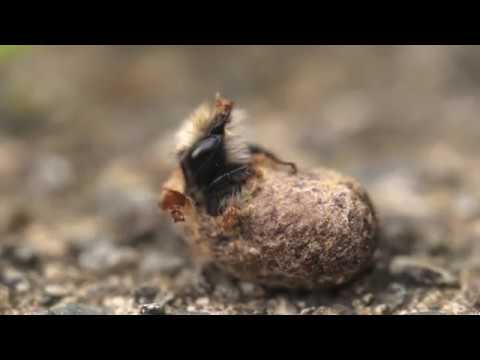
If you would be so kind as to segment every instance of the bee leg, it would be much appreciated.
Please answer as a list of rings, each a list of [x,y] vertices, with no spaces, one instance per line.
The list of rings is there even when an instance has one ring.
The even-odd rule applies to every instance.
[[[273,161],[282,165],[285,165],[290,167],[291,168],[291,172],[292,174],[296,174],[298,170],[296,164],[292,162],[287,162],[279,159],[276,155],[260,146],[255,144],[249,144],[248,146],[251,153],[254,154],[261,154],[265,156]]]
[[[209,190],[219,186],[226,185],[234,185],[240,183],[245,177],[248,173],[248,166],[241,166],[227,172],[217,177],[209,186]]]
[[[208,186],[207,191],[209,195],[207,201],[207,212],[213,216],[217,216],[224,210],[221,205],[223,199],[234,194],[240,190],[241,184],[248,175],[248,166],[241,166],[229,171],[218,177]]]

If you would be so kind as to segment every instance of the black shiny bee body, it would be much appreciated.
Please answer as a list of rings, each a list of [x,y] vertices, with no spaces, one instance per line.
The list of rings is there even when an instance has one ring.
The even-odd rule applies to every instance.
[[[230,112],[218,114],[212,123],[212,125],[205,136],[197,141],[188,151],[180,155],[180,163],[185,178],[187,195],[194,199],[198,204],[204,204],[209,214],[216,217],[222,210],[222,200],[240,191],[241,185],[249,175],[249,164],[242,164],[229,161],[225,145],[225,125],[229,120]]]
[[[242,185],[253,172],[251,160],[252,155],[261,154],[278,163],[289,166],[296,172],[295,164],[278,159],[275,155],[258,145],[250,144],[241,149],[243,157],[232,156],[232,151],[228,149],[227,142],[232,139],[226,136],[226,126],[231,120],[232,103],[219,99],[217,103],[217,110],[207,128],[202,131],[202,135],[190,146],[178,155],[185,182],[185,190],[187,195],[194,200],[196,206],[204,206],[211,216],[219,216],[223,210],[224,200],[240,192]]]

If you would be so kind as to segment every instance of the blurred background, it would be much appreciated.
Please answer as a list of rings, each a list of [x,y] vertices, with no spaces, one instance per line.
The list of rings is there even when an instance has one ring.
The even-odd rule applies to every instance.
[[[361,313],[395,313],[436,310],[457,313],[477,311],[480,300],[480,184],[479,159],[480,143],[480,48],[476,46],[0,46],[0,313],[85,312],[129,313],[150,312],[266,313],[350,312]],[[328,166],[358,178],[368,189],[383,225],[381,265],[371,277],[356,287],[339,293],[310,295],[270,294],[249,284],[237,284],[225,279],[210,283],[196,279],[182,241],[156,208],[160,186],[174,166],[171,138],[182,120],[200,103],[212,100],[217,90],[248,112],[247,136],[300,166]],[[373,300],[354,303],[357,295],[373,294]],[[401,282],[405,275],[415,282]]]

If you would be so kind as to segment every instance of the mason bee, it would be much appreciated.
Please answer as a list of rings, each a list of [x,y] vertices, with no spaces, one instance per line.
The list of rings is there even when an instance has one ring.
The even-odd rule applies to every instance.
[[[161,208],[170,214],[191,246],[193,258],[200,264],[212,263],[234,277],[268,286],[292,288],[315,288],[336,286],[349,281],[371,265],[376,247],[377,219],[374,208],[365,190],[356,180],[326,168],[298,169],[295,163],[283,161],[262,146],[250,144],[243,139],[238,128],[242,120],[241,113],[233,109],[233,102],[217,96],[213,106],[203,105],[188,118],[178,131],[176,153],[179,166],[164,184],[160,202]]]
[[[284,162],[271,152],[256,144],[250,144],[243,142],[234,128],[238,119],[231,118],[239,114],[232,114],[233,103],[217,95],[213,114],[209,114],[203,107],[196,111],[180,130],[177,136],[179,144],[177,150],[177,154],[185,180],[185,193],[194,200],[197,206],[204,206],[210,215],[217,216],[224,210],[224,200],[239,193],[244,182],[252,173],[252,165],[251,160],[253,155],[261,154],[280,164],[291,166],[293,172],[297,172],[296,165],[290,162]]]

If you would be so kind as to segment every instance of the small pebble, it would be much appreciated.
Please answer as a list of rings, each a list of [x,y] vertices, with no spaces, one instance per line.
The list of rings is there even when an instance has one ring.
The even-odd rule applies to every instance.
[[[31,247],[24,245],[17,246],[11,246],[5,247],[2,251],[2,256],[10,261],[14,264],[20,267],[29,268],[35,267],[39,264],[40,260],[39,256],[36,253]]]
[[[388,304],[390,309],[394,311],[400,307],[405,303],[407,295],[407,289],[402,284],[396,283],[391,283],[387,288],[379,297],[379,301]]]
[[[109,313],[107,310],[97,307],[89,305],[79,304],[75,304],[71,304],[63,305],[50,309],[48,312],[49,315],[108,315]]]
[[[162,300],[154,303],[146,304],[145,304],[141,306],[140,310],[140,314],[143,315],[165,315],[166,313],[166,308],[165,310],[166,305],[167,305],[174,300],[174,295],[170,293],[166,295],[161,299]]]
[[[237,301],[240,297],[240,291],[237,287],[232,284],[228,282],[221,282],[215,286],[213,294],[216,298],[217,297],[224,299],[228,301]]]
[[[40,157],[34,161],[29,178],[29,187],[35,195],[40,195],[63,190],[68,186],[72,184],[75,179],[75,176],[72,164],[64,157],[56,154],[47,154]]]
[[[455,199],[453,205],[453,209],[456,216],[463,220],[469,220],[477,218],[480,214],[480,201],[471,194],[461,193]]]
[[[210,301],[208,297],[200,297],[202,298],[198,298],[195,302],[195,304],[199,306],[204,307],[209,305]]]
[[[314,307],[309,307],[305,308],[300,311],[300,315],[312,315],[315,311],[318,308]]]
[[[56,226],[50,226],[44,223],[34,222],[25,229],[24,235],[25,245],[32,249],[31,251],[42,260],[46,260],[55,257],[64,257],[67,249],[67,244],[57,231]]]
[[[480,268],[472,268],[474,269],[469,269],[463,272],[461,278],[462,288],[462,292],[466,300],[472,304],[475,308],[480,308]]]
[[[1,279],[4,284],[12,290],[17,293],[24,293],[30,290],[31,288],[30,282],[26,276],[20,272],[13,269],[7,269],[1,275]]]
[[[69,289],[60,285],[56,285],[50,284],[52,285],[47,285],[44,290],[44,294],[41,300],[40,301],[43,306],[45,306],[49,307],[53,305],[69,294]]]
[[[395,255],[408,254],[414,251],[415,242],[418,240],[419,236],[417,226],[410,218],[403,216],[391,216],[382,218],[381,236],[383,247],[383,251]]]
[[[151,303],[153,304],[145,304],[141,306],[140,310],[140,314],[143,315],[165,315],[165,309],[163,304],[155,303]]]
[[[422,316],[431,315],[448,315],[448,314],[438,311],[418,311],[420,312],[415,312],[404,314],[407,315],[424,315]]]
[[[411,257],[404,257],[398,256],[391,261],[390,268],[390,272],[395,275],[403,276],[417,284],[424,285],[451,286],[458,286],[458,279],[450,272],[431,263],[428,259],[418,259]]]
[[[370,305],[374,300],[374,295],[371,293],[366,293],[362,298],[362,300],[363,304],[368,305]]]
[[[255,284],[247,282],[240,282],[239,287],[241,291],[243,296],[250,297],[261,297],[265,295],[265,291],[264,288]]]
[[[390,306],[389,308],[388,304],[380,304],[376,306],[375,306],[373,310],[374,314],[377,315],[384,315],[390,313],[391,311]]]
[[[117,315],[124,314],[124,315],[128,314],[132,314],[136,313],[133,305],[134,302],[132,298],[127,296],[109,296],[102,301],[102,305],[106,308],[111,309],[113,315]]]
[[[100,241],[97,243],[93,244],[79,255],[79,263],[82,268],[93,271],[109,271],[131,266],[137,258],[136,252],[130,248],[117,246],[110,241]]]
[[[153,287],[152,287],[147,286],[136,289],[134,293],[134,300],[137,305],[151,304],[155,299],[158,293],[158,289]]]
[[[29,225],[30,225],[33,220],[32,215],[27,211],[23,209],[18,209],[13,211],[9,216],[6,222],[5,229],[7,233],[15,233],[19,232],[24,229]]]
[[[10,138],[6,138],[2,136],[0,139],[0,185],[4,182],[13,181],[25,169],[28,162],[29,152],[26,144],[19,141],[14,141]],[[3,128],[0,132],[3,133]]]
[[[185,264],[185,259],[173,254],[169,254],[153,251],[152,251],[145,254],[140,264],[140,271],[147,274],[158,273],[163,273],[168,275],[172,275],[178,272]]]
[[[268,313],[274,315],[294,315],[298,313],[298,311],[294,305],[289,301],[285,298],[281,297],[281,298],[273,300],[270,300],[268,306]]]
[[[188,311],[176,311],[169,314],[172,315],[181,315],[185,316],[185,315],[189,316],[200,315],[211,315],[210,313],[206,312],[204,312],[192,310],[191,311],[187,310]]]
[[[139,173],[138,169],[135,169],[133,165],[119,161],[114,161],[112,165],[108,166],[100,175],[96,185],[96,199],[98,214],[110,220],[117,228],[119,234],[125,242],[134,242],[140,237],[153,231],[156,227],[159,221],[158,216],[156,214],[157,203],[155,193],[149,189],[146,178]]]
[[[9,295],[9,291],[8,287],[4,286],[0,284],[0,314],[2,310],[9,308],[10,304]]]
[[[354,311],[345,306],[339,304],[335,304],[337,305],[330,306],[310,307],[302,310],[300,314],[303,315],[353,315]]]

